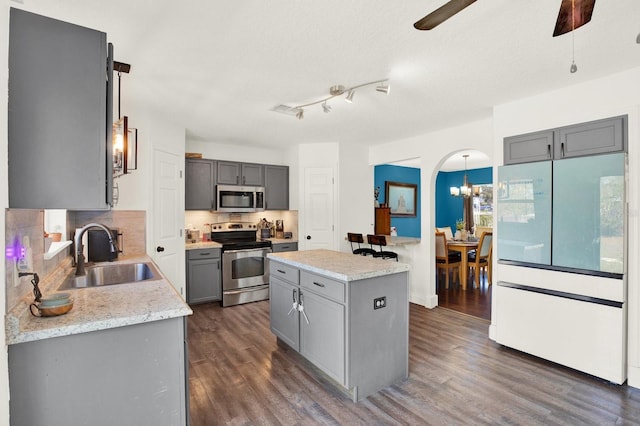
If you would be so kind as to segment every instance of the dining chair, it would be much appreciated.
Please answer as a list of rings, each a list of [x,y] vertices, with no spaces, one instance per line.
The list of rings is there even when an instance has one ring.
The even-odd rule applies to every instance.
[[[365,256],[369,255],[374,256],[377,252],[372,248],[365,248],[360,245],[364,243],[363,235],[356,233],[348,233],[348,240],[351,245],[352,253],[355,254]],[[357,244],[357,248],[354,248],[354,244]]]
[[[457,251],[447,251],[446,234],[443,232],[436,232],[435,237],[436,242],[435,246],[436,250],[436,268],[438,272],[442,269],[445,271],[445,288],[449,288],[449,278],[450,270],[457,268],[458,270],[458,283],[461,283],[461,253]]]
[[[480,275],[482,271],[486,271],[489,286],[491,284],[492,276],[491,254],[492,252],[492,232],[484,232],[480,238],[478,249],[468,254],[468,259],[469,269],[473,270],[476,288],[480,288]]]
[[[368,234],[367,239],[368,243],[372,246],[377,245],[380,249],[373,254],[374,257],[378,257],[384,259],[394,259],[398,262],[398,254],[395,252],[382,249],[387,245],[386,241],[386,237],[383,235],[374,235]]]
[[[453,240],[454,236],[453,235],[452,230],[450,226],[446,227],[436,227],[436,231],[438,232],[442,232],[445,234],[446,240]]]

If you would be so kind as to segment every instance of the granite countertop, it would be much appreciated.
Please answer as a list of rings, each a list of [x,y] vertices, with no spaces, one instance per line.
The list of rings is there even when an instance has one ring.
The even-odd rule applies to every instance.
[[[398,246],[415,244],[419,244],[421,240],[420,238],[411,237],[391,236],[385,236],[386,238],[387,246]]]
[[[332,278],[342,281],[353,281],[409,271],[411,267],[407,264],[365,256],[355,255],[351,253],[333,251],[331,250],[319,249],[317,250],[271,253],[267,255],[269,259]]]
[[[210,241],[205,241],[207,242],[187,243],[185,245],[185,250],[201,249],[214,248],[221,248],[222,244],[216,242]]]
[[[272,242],[272,244],[276,244],[293,243],[297,243],[298,241],[297,239],[289,238],[290,239],[276,238],[268,238],[270,239],[265,239]]]
[[[66,314],[54,317],[34,317],[29,311],[29,305],[33,300],[33,295],[29,292],[6,316],[5,322],[6,332],[6,341],[8,345],[100,330],[190,315],[192,311],[168,280],[161,275],[161,279],[99,287],[62,290],[70,293],[74,304],[73,308]],[[71,267],[69,259],[39,285],[44,296],[55,293],[64,280],[75,268]],[[137,256],[118,260],[111,264],[122,263],[152,262],[148,256]]]

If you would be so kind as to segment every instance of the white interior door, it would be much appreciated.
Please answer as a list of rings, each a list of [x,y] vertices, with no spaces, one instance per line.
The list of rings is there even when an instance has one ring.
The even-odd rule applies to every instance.
[[[154,234],[152,238],[153,246],[151,251],[153,259],[167,279],[171,282],[181,295],[185,296],[184,261],[184,238],[181,234],[184,214],[182,169],[184,161],[181,156],[161,150],[154,150],[154,175],[153,229]]]
[[[303,250],[317,249],[335,249],[334,222],[334,173],[332,168],[321,168],[312,167],[305,168],[304,187],[304,207],[303,212],[304,218],[303,222],[304,230],[299,238],[300,244]]]

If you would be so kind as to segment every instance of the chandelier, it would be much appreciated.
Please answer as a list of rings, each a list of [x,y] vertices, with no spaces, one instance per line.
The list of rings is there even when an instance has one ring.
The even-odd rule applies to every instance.
[[[463,184],[459,187],[450,187],[450,194],[455,197],[462,197],[467,198],[473,195],[479,195],[481,192],[481,186],[473,186],[468,183],[467,168],[467,159],[469,156],[468,154],[464,154],[465,167],[465,171],[463,179]]]

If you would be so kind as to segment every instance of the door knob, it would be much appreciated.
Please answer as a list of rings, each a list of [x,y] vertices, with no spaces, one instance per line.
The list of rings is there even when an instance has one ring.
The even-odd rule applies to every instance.
[[[307,240],[310,240],[311,238],[310,234],[309,236],[308,234],[306,237]]]
[[[165,248],[161,246],[157,246],[156,251],[158,252],[162,252],[166,249]]]

